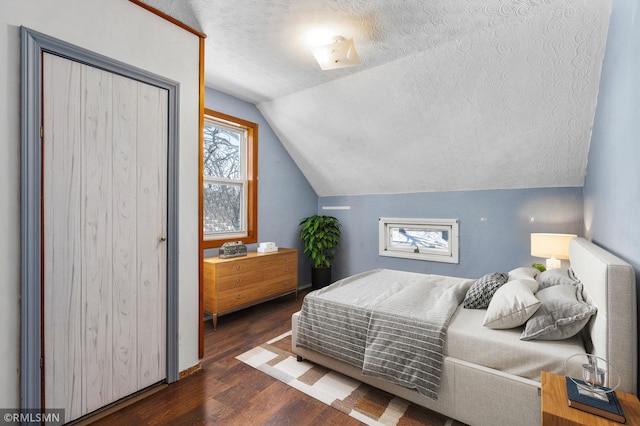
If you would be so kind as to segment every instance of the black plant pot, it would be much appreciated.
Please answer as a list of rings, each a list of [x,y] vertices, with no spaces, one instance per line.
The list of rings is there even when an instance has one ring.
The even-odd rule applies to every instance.
[[[325,287],[331,283],[331,273],[332,271],[331,266],[324,268],[316,268],[312,267],[311,274],[311,281],[313,290],[318,289]]]

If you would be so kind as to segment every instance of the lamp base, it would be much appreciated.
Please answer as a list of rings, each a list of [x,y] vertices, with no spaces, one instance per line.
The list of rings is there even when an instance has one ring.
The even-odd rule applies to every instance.
[[[609,399],[605,391],[600,390],[600,388],[596,386],[591,390],[589,390],[583,387],[578,387],[578,391],[580,395],[586,396],[592,398],[605,402],[609,402]]]
[[[554,258],[550,258],[546,260],[546,269],[557,269],[561,268],[561,260],[559,259]]]

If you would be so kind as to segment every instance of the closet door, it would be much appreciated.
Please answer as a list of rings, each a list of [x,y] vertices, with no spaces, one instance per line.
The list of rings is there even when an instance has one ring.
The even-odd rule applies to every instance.
[[[44,402],[46,408],[65,408],[68,422],[166,379],[166,317],[167,269],[166,262],[167,188],[168,94],[166,90],[51,54],[43,53],[43,307]]]

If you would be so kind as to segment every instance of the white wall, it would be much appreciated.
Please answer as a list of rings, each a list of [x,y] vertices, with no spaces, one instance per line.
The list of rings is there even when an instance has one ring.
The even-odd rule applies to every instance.
[[[0,293],[0,321],[2,333],[0,337],[0,408],[19,408],[20,334],[20,108],[20,27],[23,26],[173,80],[180,82],[179,125],[180,135],[179,240],[179,322],[179,370],[184,370],[198,363],[198,192],[199,38],[176,26],[125,0],[1,0],[0,5]]]

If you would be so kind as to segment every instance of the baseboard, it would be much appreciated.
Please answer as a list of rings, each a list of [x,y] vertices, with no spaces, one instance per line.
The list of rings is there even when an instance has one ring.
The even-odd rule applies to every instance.
[[[165,383],[159,383],[148,388],[98,410],[95,412],[69,423],[75,426],[83,426],[88,425],[126,407],[159,391],[164,389],[169,385]],[[199,363],[179,373],[179,380],[180,380],[202,369],[201,363]]]
[[[159,383],[152,386],[109,405],[87,415],[68,423],[70,425],[79,426],[83,426],[91,424],[109,415],[152,395],[159,391],[164,389],[169,385],[165,383]]]
[[[179,377],[178,379],[180,380],[202,369],[201,364],[202,363],[199,363],[187,369],[182,371],[179,373]]]

